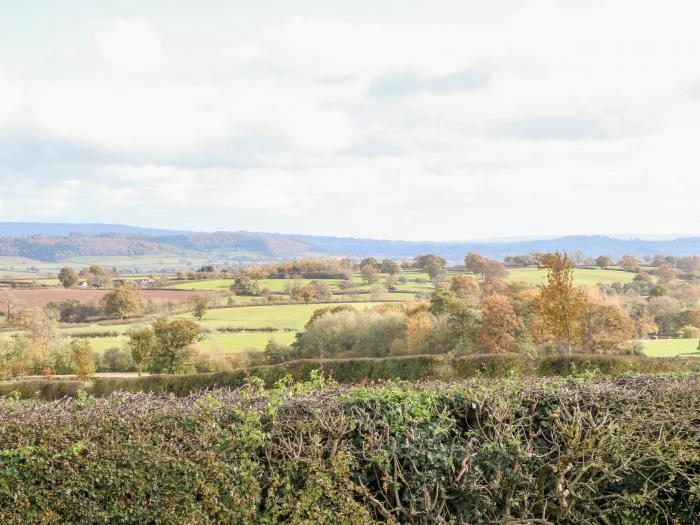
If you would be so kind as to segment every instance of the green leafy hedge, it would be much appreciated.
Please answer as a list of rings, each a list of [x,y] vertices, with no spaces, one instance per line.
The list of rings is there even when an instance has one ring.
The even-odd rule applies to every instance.
[[[79,390],[85,390],[95,396],[106,396],[116,391],[167,393],[183,396],[195,391],[219,388],[237,388],[246,384],[252,376],[261,379],[269,387],[287,376],[298,382],[307,379],[313,371],[319,370],[339,383],[348,384],[397,379],[408,380],[452,380],[476,377],[497,378],[516,376],[567,376],[590,372],[606,375],[617,375],[631,372],[656,373],[700,371],[700,359],[668,359],[627,356],[577,354],[550,356],[535,361],[519,354],[484,354],[459,356],[439,355],[425,355],[377,358],[360,358],[325,360],[315,359],[302,359],[275,365],[260,366],[226,372],[173,375],[151,375],[139,377],[96,377],[88,384],[78,381],[36,380],[0,383],[0,396],[17,390],[22,398],[39,397],[45,399],[59,399],[65,396],[75,396]]]
[[[700,509],[700,382],[696,375],[682,378],[642,377],[478,380],[432,384],[389,383],[371,387],[328,386],[316,375],[315,384],[260,390],[252,384],[238,391],[220,390],[183,397],[120,393],[104,398],[79,398],[52,402],[0,400],[0,524],[94,523],[271,524],[521,524],[696,524]]]

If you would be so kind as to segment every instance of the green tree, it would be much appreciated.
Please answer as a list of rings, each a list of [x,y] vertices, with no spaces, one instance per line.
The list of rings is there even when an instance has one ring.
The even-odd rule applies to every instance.
[[[420,255],[415,258],[415,266],[426,271],[432,280],[443,273],[447,262],[444,258],[433,254],[429,254],[425,255]]]
[[[611,258],[607,256],[602,255],[596,258],[596,265],[600,268],[604,270],[608,268],[612,263],[612,259]]]
[[[76,376],[81,380],[85,381],[94,375],[96,368],[94,357],[94,353],[89,341],[86,339],[82,338],[80,339],[75,339],[70,343],[71,356],[71,360],[73,364]]]
[[[132,331],[129,335],[129,340],[128,345],[131,352],[131,357],[138,370],[139,377],[145,365],[147,364],[149,356],[155,342],[155,335],[152,329],[148,328]]]
[[[431,314],[437,316],[441,314],[447,314],[455,300],[457,299],[454,293],[444,288],[438,287],[431,295],[429,310]]]
[[[109,317],[123,318],[131,314],[138,314],[141,310],[141,301],[139,296],[132,290],[125,287],[121,287],[110,292],[101,299],[105,314]]]
[[[368,257],[363,259],[360,263],[360,267],[367,266],[371,266],[377,270],[379,270],[381,265],[377,259],[373,257]]]
[[[252,296],[260,294],[260,290],[258,285],[255,281],[248,277],[237,277],[234,282],[234,283],[229,289],[237,295],[244,296]]]
[[[206,312],[209,305],[209,301],[207,297],[199,295],[196,295],[190,298],[193,305],[193,317],[197,318],[200,322]]]
[[[373,284],[377,282],[379,278],[379,274],[375,266],[369,264],[361,265],[360,272],[363,280],[369,285]]]
[[[401,266],[396,262],[392,260],[388,259],[384,259],[381,263],[380,269],[382,273],[386,273],[392,275],[396,274],[401,273]]]
[[[73,268],[69,267],[63,267],[60,271],[58,275],[58,280],[60,281],[64,288],[70,288],[77,285],[79,281],[79,277]]]
[[[169,320],[165,318],[160,318],[153,322],[152,328],[153,334],[153,343],[148,353],[148,364],[150,372],[171,374],[188,371],[190,362],[193,352],[190,346],[201,339],[203,335],[201,328],[192,321],[184,319]]]

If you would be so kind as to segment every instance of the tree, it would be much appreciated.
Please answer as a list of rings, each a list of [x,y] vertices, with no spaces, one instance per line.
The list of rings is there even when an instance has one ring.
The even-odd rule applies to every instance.
[[[153,348],[155,340],[155,335],[152,329],[146,328],[145,329],[137,330],[130,333],[128,345],[130,349],[132,359],[138,370],[139,376],[140,376],[143,368],[147,363],[152,348]]]
[[[94,353],[92,347],[87,339],[74,339],[70,345],[72,362],[75,369],[75,375],[81,380],[85,381],[94,375],[96,368],[94,358]]]
[[[486,264],[485,264],[481,273],[484,275],[484,279],[502,279],[506,278],[509,274],[504,264],[499,261],[493,260],[486,260]]]
[[[370,266],[377,270],[379,270],[381,265],[377,259],[373,257],[368,257],[363,259],[360,263],[360,267],[366,266]]]
[[[98,265],[93,265],[82,269],[79,275],[85,278],[88,283],[92,286],[100,288],[103,288],[110,284],[112,277],[117,274],[102,266]]]
[[[244,296],[248,296],[259,295],[260,293],[259,287],[257,283],[248,277],[237,277],[234,281],[234,285],[231,285],[230,290],[237,295]]]
[[[288,293],[291,299],[295,301],[303,302],[308,304],[316,298],[316,288],[310,284],[306,284],[302,281],[295,281],[288,289]]]
[[[686,324],[700,328],[700,309],[693,309],[686,312]]]
[[[121,287],[110,292],[103,297],[101,301],[106,315],[109,317],[123,318],[131,314],[138,314],[141,310],[141,301],[137,293],[130,289],[125,287]]]
[[[611,258],[607,256],[602,255],[598,257],[597,257],[595,262],[598,267],[604,270],[608,268],[612,263],[612,259]]]
[[[663,283],[668,283],[676,279],[676,272],[672,268],[667,265],[662,265],[657,271],[660,281],[665,282]]]
[[[523,322],[516,314],[508,298],[502,295],[492,295],[483,299],[481,304],[484,312],[484,317],[476,342],[490,353],[505,353],[513,350],[518,336],[524,329]]]
[[[58,322],[53,312],[37,308],[30,308],[23,311],[13,317],[12,324],[24,332],[17,339],[18,344],[16,348],[21,355],[20,359],[28,372],[36,374],[48,372],[52,374],[57,368],[66,373],[70,372],[68,360],[65,355],[65,343],[59,328]]]
[[[369,264],[365,264],[360,267],[360,272],[363,280],[369,285],[373,284],[377,282],[379,278],[379,274],[375,266]]]
[[[149,371],[156,373],[166,373],[170,374],[188,371],[190,362],[193,352],[190,346],[201,339],[203,335],[201,328],[192,321],[184,319],[169,320],[165,318],[160,318],[153,322],[151,327],[131,333],[129,344],[132,350],[132,356],[139,369],[142,363],[147,363]]]
[[[587,351],[595,353],[616,353],[622,349],[622,345],[633,337],[635,326],[628,314],[618,306],[594,300],[588,300],[583,307],[581,317],[583,336],[583,344]]]
[[[619,260],[619,265],[624,269],[629,271],[634,269],[639,266],[639,262],[636,257],[626,254]]]
[[[544,255],[539,265],[547,271],[547,279],[534,303],[535,309],[543,323],[544,328],[556,338],[560,343],[565,345],[570,354],[573,347],[580,341],[581,335],[579,320],[585,297],[582,290],[573,285],[573,268],[566,255],[558,253]]]
[[[459,274],[461,275],[455,275],[451,278],[450,285],[450,289],[457,297],[477,299],[479,297],[480,291],[478,282],[471,276]]]
[[[428,312],[422,311],[418,311],[406,319],[405,338],[406,349],[408,353],[413,355],[431,353],[435,346],[435,332],[436,330],[434,318]]]
[[[332,293],[330,288],[326,282],[322,281],[313,281],[309,284],[313,290],[315,300],[328,300],[332,298]]]
[[[271,337],[266,345],[264,351],[265,362],[268,364],[279,364],[295,358],[296,351],[288,346],[282,345],[278,343],[273,339]]]
[[[381,264],[380,269],[382,273],[386,273],[392,275],[392,276],[396,274],[401,273],[401,266],[396,262],[392,260],[388,259],[384,259]]]
[[[429,311],[432,314],[436,316],[448,313],[452,304],[454,303],[456,299],[455,294],[450,291],[440,287],[438,287],[431,295]]]
[[[471,252],[465,256],[464,261],[466,269],[475,274],[483,274],[488,260],[477,253]]]
[[[423,269],[427,272],[431,279],[435,279],[439,275],[443,273],[447,262],[444,258],[433,254],[428,254],[426,255],[420,255],[415,258],[416,267]]]
[[[58,275],[58,280],[60,281],[64,288],[70,288],[77,285],[79,281],[79,277],[73,268],[69,267],[63,267],[60,271]]]
[[[190,298],[193,305],[193,317],[197,318],[200,322],[206,312],[209,305],[209,301],[207,297],[199,295],[196,295]]]
[[[13,317],[14,311],[20,304],[19,300],[8,290],[0,289],[0,305],[5,313],[6,321],[10,321]]]

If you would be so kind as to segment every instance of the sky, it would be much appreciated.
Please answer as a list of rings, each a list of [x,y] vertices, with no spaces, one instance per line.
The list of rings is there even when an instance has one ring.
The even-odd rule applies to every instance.
[[[194,230],[243,230],[417,240],[454,240],[577,234],[700,234],[700,2],[691,1],[419,0],[287,1],[69,0],[0,0],[0,221],[99,222]]]

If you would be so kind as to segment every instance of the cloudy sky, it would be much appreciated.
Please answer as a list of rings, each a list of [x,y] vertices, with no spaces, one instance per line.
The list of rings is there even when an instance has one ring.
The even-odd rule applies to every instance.
[[[436,0],[356,0],[344,3],[325,0],[128,0],[96,2],[92,0],[0,0],[0,220],[102,222],[204,230],[245,230],[412,239],[465,239],[595,233],[700,234],[700,3],[676,1]]]

